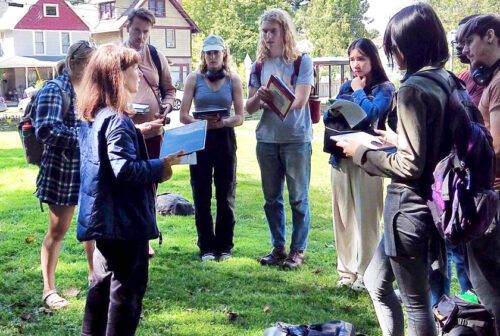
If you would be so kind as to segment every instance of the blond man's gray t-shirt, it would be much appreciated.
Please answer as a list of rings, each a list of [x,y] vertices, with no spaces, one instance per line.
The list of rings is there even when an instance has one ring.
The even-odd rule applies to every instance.
[[[258,142],[275,143],[299,143],[310,142],[312,139],[312,124],[308,103],[301,109],[290,110],[284,120],[281,120],[275,113],[265,108],[256,130],[256,137]],[[294,65],[293,61],[285,62],[281,57],[268,59],[263,64],[260,80],[255,72],[256,63],[252,64],[252,69],[250,77],[249,86],[256,88],[263,86],[267,86],[270,76],[274,75],[283,80],[292,91],[295,91],[295,87],[292,83],[292,78],[294,75]],[[312,58],[308,55],[303,55],[295,85],[305,84],[314,85],[313,65]]]

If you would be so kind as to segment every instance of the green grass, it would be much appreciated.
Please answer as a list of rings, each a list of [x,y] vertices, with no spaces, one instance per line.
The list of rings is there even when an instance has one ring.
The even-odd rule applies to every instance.
[[[255,155],[255,120],[237,129],[238,153],[237,219],[235,233],[235,258],[224,262],[200,263],[197,258],[196,233],[193,217],[158,217],[158,224],[164,235],[164,244],[159,248],[157,241],[152,243],[158,254],[151,260],[149,287],[144,300],[143,318],[138,329],[138,335],[246,335],[261,336],[266,328],[279,321],[296,324],[325,322],[336,318],[352,322],[358,330],[369,335],[380,335],[371,302],[367,294],[336,288],[335,256],[330,205],[330,171],[327,154],[322,152],[322,125],[315,125],[316,139],[313,143],[311,194],[312,219],[306,265],[298,271],[287,271],[260,266],[256,260],[270,250],[270,239],[264,214],[259,170]],[[80,291],[76,297],[69,298],[71,305],[66,309],[50,314],[40,311],[42,286],[39,258],[40,246],[47,227],[48,213],[40,213],[39,204],[33,193],[37,169],[24,163],[17,133],[0,131],[0,335],[75,335],[79,333],[86,293],[86,261],[82,246],[76,241],[74,222],[65,240],[56,275],[57,288],[61,292],[74,287]],[[160,186],[160,191],[177,192],[192,200],[188,166],[177,166],[173,178]],[[228,312],[239,313],[238,317],[232,322],[227,317]],[[290,212],[287,208],[288,227],[290,228]]]

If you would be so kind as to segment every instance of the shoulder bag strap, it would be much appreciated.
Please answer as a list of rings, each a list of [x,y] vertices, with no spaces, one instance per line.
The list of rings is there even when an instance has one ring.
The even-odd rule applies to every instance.
[[[162,83],[162,67],[158,52],[156,48],[150,44],[148,44],[148,48],[150,52],[151,57],[154,64],[157,69],[159,78],[159,89],[162,100],[166,95],[166,91],[165,93]]]

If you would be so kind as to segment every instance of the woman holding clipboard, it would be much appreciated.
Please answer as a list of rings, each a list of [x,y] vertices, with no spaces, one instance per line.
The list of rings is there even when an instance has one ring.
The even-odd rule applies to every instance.
[[[201,64],[199,70],[188,75],[185,85],[183,98],[180,111],[180,121],[185,124],[195,122],[197,119],[189,114],[193,101],[196,111],[206,111],[205,117],[197,113],[197,118],[207,119],[208,128],[205,146],[204,150],[196,152],[197,164],[190,166],[191,183],[195,208],[195,217],[201,261],[228,259],[232,257],[233,240],[235,221],[236,156],[236,143],[234,127],[243,124],[243,101],[242,84],[238,75],[230,70],[229,61],[230,55],[223,39],[216,35],[210,35],[204,40],[201,56]],[[215,185],[217,206],[215,228],[213,221],[211,211],[212,185],[212,176]],[[223,109],[230,111],[233,105],[236,114],[226,117],[221,113],[216,111]]]
[[[379,229],[383,206],[383,183],[381,177],[369,175],[356,165],[351,160],[336,154],[330,156],[332,189],[332,210],[334,226],[334,233],[337,250],[337,271],[340,277],[336,284],[340,287],[349,287],[357,291],[365,290],[363,276],[379,242]],[[389,81],[381,63],[376,46],[369,39],[359,38],[348,47],[348,56],[351,69],[355,77],[341,86],[337,98],[351,101],[359,105],[366,112],[366,117],[361,123],[361,130],[373,129],[386,112],[390,109],[395,90],[393,84]]]

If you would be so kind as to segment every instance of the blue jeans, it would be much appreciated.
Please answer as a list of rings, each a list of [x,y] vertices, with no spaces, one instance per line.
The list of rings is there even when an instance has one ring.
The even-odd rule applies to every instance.
[[[430,270],[430,274],[429,279],[431,291],[431,301],[433,306],[437,304],[442,295],[446,294],[446,295],[450,296],[450,286],[452,275],[452,264],[454,261],[457,274],[457,278],[460,285],[462,294],[473,288],[467,276],[465,258],[466,258],[465,251],[465,246],[454,246],[446,242],[447,258],[447,276],[444,276],[441,272]]]
[[[306,249],[310,223],[309,194],[309,187],[311,168],[311,160],[312,148],[310,142],[304,143],[268,143],[258,142],[256,150],[261,173],[262,187],[265,200],[264,208],[271,234],[273,247],[284,246],[286,242],[286,222],[283,195],[285,178],[287,184],[292,215],[293,228],[290,249],[295,250],[302,250]]]

